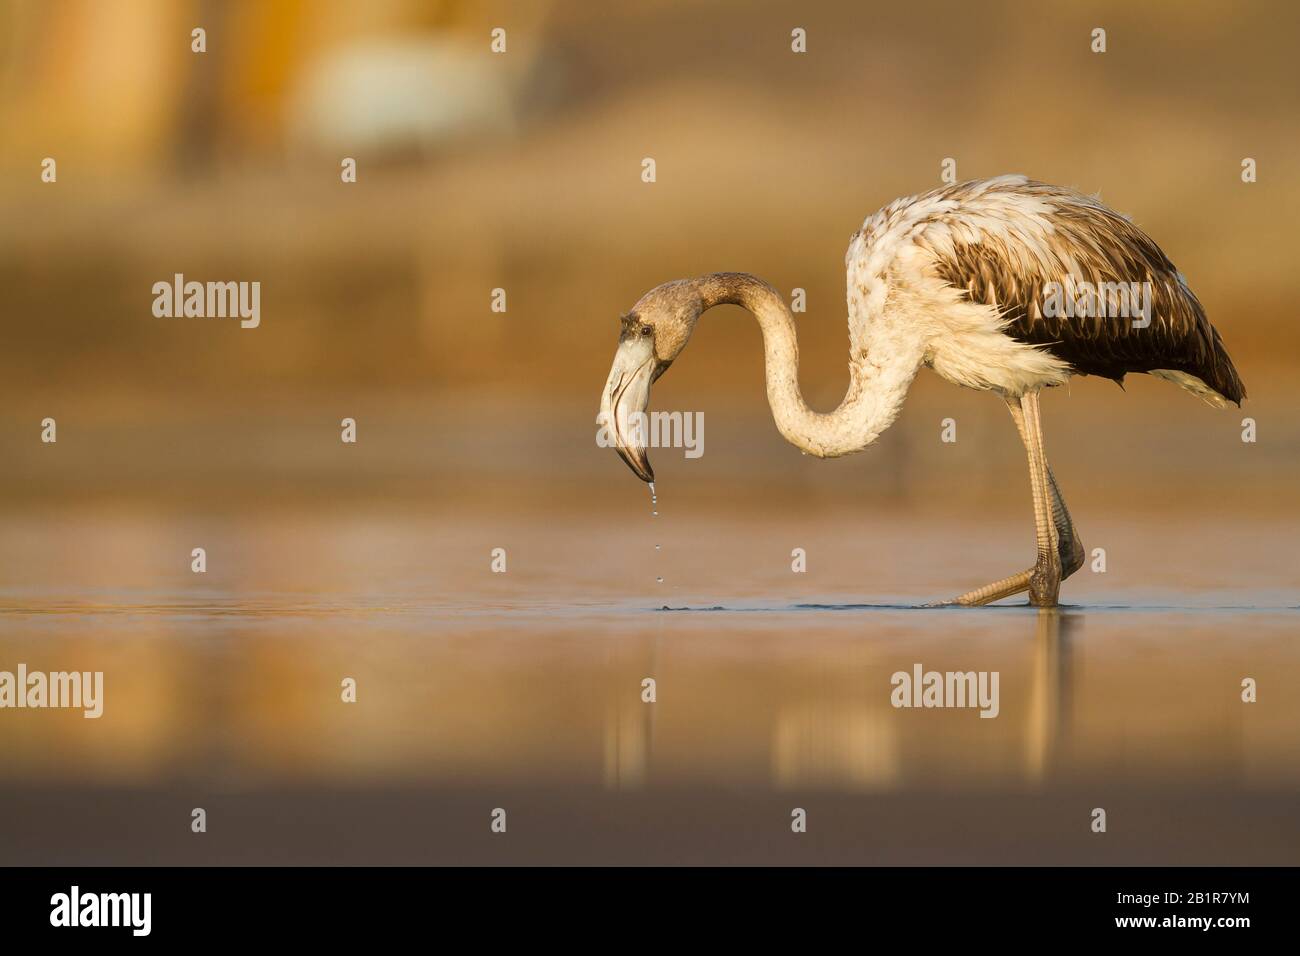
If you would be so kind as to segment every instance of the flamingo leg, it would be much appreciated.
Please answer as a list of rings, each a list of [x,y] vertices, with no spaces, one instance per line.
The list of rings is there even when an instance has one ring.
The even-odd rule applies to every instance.
[[[1038,412],[1038,394],[1034,392],[1019,399],[1006,398],[1009,409],[1028,454],[1035,515],[1037,555],[1035,566],[1019,573],[965,593],[943,604],[970,606],[984,605],[1029,590],[1031,604],[1038,606],[1055,606],[1060,582],[1083,564],[1084,550],[1054,476],[1046,461],[1041,434],[1041,422]]]
[[[1052,607],[1057,605],[1062,574],[1062,564],[1059,551],[1060,539],[1053,516],[1048,468],[1043,443],[1038,390],[1022,395],[1021,402],[1035,512],[1037,555],[1029,585],[1030,604],[1039,607]]]
[[[1062,566],[1061,579],[1065,580],[1083,565],[1085,553],[1081,540],[1074,526],[1058,487],[1053,473],[1049,464],[1047,472],[1052,501],[1052,512],[1059,539],[1058,550]]]
[[[1058,539],[1058,551],[1062,567],[1061,580],[1067,578],[1082,566],[1084,559],[1084,550],[1079,536],[1075,528],[1049,463],[1046,470],[1051,500],[1051,512]],[[1006,398],[1007,405],[1023,441],[1028,449],[1028,439],[1023,412],[1018,399]]]

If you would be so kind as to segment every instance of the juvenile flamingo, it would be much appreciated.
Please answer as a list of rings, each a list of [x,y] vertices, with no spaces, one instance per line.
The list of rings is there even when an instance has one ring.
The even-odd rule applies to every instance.
[[[621,321],[619,344],[602,397],[600,417],[625,463],[643,480],[653,481],[643,428],[650,387],[684,348],[700,315],[717,304],[740,304],[757,318],[764,340],[767,396],[778,429],[789,443],[824,459],[856,453],[874,442],[895,420],[914,376],[925,365],[953,384],[998,393],[1007,404],[1027,452],[1038,549],[1033,567],[956,597],[947,604],[982,605],[1026,591],[1034,606],[1056,606],[1061,581],[1081,567],[1085,553],[1044,452],[1038,393],[1075,375],[1098,375],[1121,382],[1127,373],[1146,373],[1172,382],[1215,406],[1240,405],[1246,391],[1216,331],[1183,277],[1157,245],[1134,224],[1096,199],[1016,175],[963,183],[895,201],[868,218],[851,240],[846,254],[850,385],[838,409],[824,414],[809,409],[800,392],[795,324],[790,310],[773,286],[747,273],[718,273],[665,283],[647,292]]]

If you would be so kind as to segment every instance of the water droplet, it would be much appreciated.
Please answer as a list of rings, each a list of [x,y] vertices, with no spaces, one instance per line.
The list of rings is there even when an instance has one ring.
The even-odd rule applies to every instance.
[[[652,516],[658,517],[657,504],[657,496],[654,483],[650,481],[649,486],[651,495],[652,511]],[[662,575],[656,578],[657,583],[662,584],[663,580]],[[655,544],[655,549],[658,553],[661,549],[660,544]]]

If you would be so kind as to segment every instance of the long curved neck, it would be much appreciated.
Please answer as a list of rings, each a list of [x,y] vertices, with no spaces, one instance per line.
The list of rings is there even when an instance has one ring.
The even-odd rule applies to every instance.
[[[695,281],[705,310],[721,304],[738,304],[753,314],[763,333],[767,395],[778,429],[787,440],[808,453],[824,458],[852,454],[872,444],[895,420],[922,359],[922,347],[908,339],[895,341],[881,335],[867,316],[850,316],[850,383],[844,399],[834,411],[822,414],[811,409],[803,398],[798,379],[798,350],[794,318],[780,294],[766,282],[746,273],[716,273]]]

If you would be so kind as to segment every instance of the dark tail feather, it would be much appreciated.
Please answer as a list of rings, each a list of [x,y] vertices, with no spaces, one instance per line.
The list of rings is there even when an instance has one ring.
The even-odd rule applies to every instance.
[[[1241,403],[1247,396],[1245,388],[1217,330],[1210,327],[1213,334],[1210,377],[1201,376],[1207,384],[1226,399],[1235,403],[1240,407]]]

